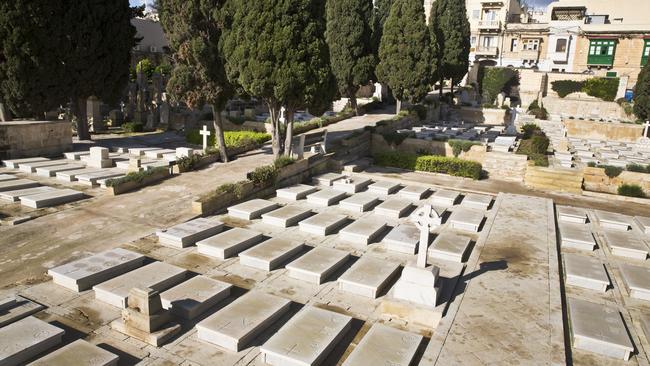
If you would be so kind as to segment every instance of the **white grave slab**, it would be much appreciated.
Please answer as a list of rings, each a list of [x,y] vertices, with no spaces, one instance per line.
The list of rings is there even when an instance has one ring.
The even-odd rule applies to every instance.
[[[620,270],[627,288],[630,294],[630,297],[642,300],[650,301],[650,268],[630,265],[621,263]]]
[[[472,209],[487,211],[489,208],[493,200],[493,197],[487,195],[475,194],[466,194],[461,202],[463,206]]]
[[[397,220],[404,216],[412,206],[411,202],[407,200],[402,199],[398,198],[390,198],[375,207],[374,212],[377,215],[383,216]]]
[[[348,252],[332,248],[324,247],[316,247],[296,260],[287,265],[288,276],[294,278],[318,285],[322,284],[326,278],[338,269],[348,260],[349,256]]]
[[[615,230],[628,231],[631,225],[631,218],[621,214],[609,212],[601,211],[596,211],[595,214],[598,221],[603,228],[608,229]]]
[[[90,155],[90,151],[82,151],[80,152],[68,152],[64,153],[65,158],[69,160],[73,160],[77,161],[81,160],[81,157],[84,156],[88,156]]]
[[[420,231],[415,226],[407,224],[401,224],[391,230],[389,234],[384,238],[383,242],[388,250],[406,254],[415,254],[418,246],[420,235]]]
[[[216,280],[202,275],[198,275],[160,294],[161,303],[163,308],[172,312],[172,313],[185,319],[194,319],[216,304],[229,296],[232,288],[232,285],[225,282]]]
[[[407,199],[413,201],[418,201],[423,199],[430,190],[428,188],[419,186],[406,186],[397,193],[402,198]]]
[[[595,258],[577,254],[565,253],[563,255],[565,265],[566,279],[566,284],[602,292],[606,292],[610,282],[605,268],[602,262]]]
[[[247,229],[239,228],[235,228],[200,241],[196,243],[199,253],[223,260],[235,256],[242,251],[249,248],[262,240],[263,236],[261,233]]]
[[[52,177],[56,176],[56,173],[63,171],[77,170],[85,168],[85,166],[80,164],[68,164],[64,165],[60,165],[47,167],[41,167],[36,169],[36,174],[39,176],[48,177]]]
[[[83,168],[83,169],[68,171],[64,171],[56,173],[56,179],[66,182],[72,182],[77,181],[77,176],[80,175],[100,172],[103,169],[91,168]]]
[[[19,365],[32,358],[54,347],[62,341],[64,330],[31,316],[15,322],[0,329],[0,365]]]
[[[228,208],[228,214],[233,217],[246,220],[250,220],[258,218],[263,214],[272,211],[279,207],[279,205],[270,201],[261,199],[254,199]]]
[[[431,197],[431,205],[436,206],[449,207],[454,206],[460,197],[460,193],[455,191],[446,190],[442,189],[444,190],[439,190],[434,193]]]
[[[438,235],[428,250],[428,255],[433,258],[455,262],[463,264],[465,255],[471,243],[471,238],[451,232],[444,231],[439,235]]]
[[[24,196],[19,197],[21,204],[28,207],[37,208],[48,207],[72,202],[80,200],[85,198],[85,195],[81,192],[70,189],[56,189],[58,190],[44,192],[42,193]]]
[[[596,246],[596,242],[593,236],[589,225],[570,223],[559,223],[561,244],[562,248],[571,248],[588,251],[593,251]]]
[[[345,199],[340,202],[339,203],[340,208],[351,211],[361,213],[367,211],[379,202],[377,194],[369,192],[360,193],[354,194],[348,198]]]
[[[79,339],[29,364],[29,366],[117,366],[118,364],[119,356],[81,339]]]
[[[32,158],[26,158],[20,159],[4,160],[2,161],[5,166],[11,169],[18,169],[20,165],[21,164],[25,163],[29,163],[42,162],[49,161],[50,159],[42,157],[36,157]]]
[[[312,180],[315,185],[325,186],[327,187],[332,186],[333,182],[345,178],[345,176],[341,174],[335,173],[327,173],[314,177]]]
[[[586,210],[579,208],[563,206],[559,206],[557,210],[558,210],[558,215],[559,221],[563,222],[583,224],[587,224],[587,217]]]
[[[467,231],[472,232],[478,232],[482,223],[484,219],[484,212],[475,210],[463,208],[457,208],[451,215],[449,219],[450,227],[455,229]]]
[[[613,254],[617,256],[625,257],[645,261],[648,255],[648,246],[641,240],[637,236],[633,231],[604,230],[603,232],[605,239]]]
[[[18,179],[16,180],[12,180],[8,181],[0,182],[0,192],[20,190],[30,188],[41,186],[38,182],[25,179]]]
[[[293,186],[280,189],[276,190],[277,197],[294,201],[300,200],[305,198],[309,195],[313,193],[318,191],[318,188],[310,185],[299,184]]]
[[[35,173],[37,168],[43,167],[56,166],[65,165],[69,162],[65,160],[47,160],[49,161],[44,161],[24,163],[20,164],[18,169],[23,172],[28,173]]]
[[[200,218],[179,224],[168,229],[160,231],[157,234],[160,243],[166,245],[177,248],[184,248],[192,245],[201,240],[206,239],[221,232],[223,230],[224,224],[220,221],[214,219],[204,218]]]
[[[128,153],[131,155],[138,156],[143,156],[148,151],[153,151],[160,150],[160,148],[150,147],[135,147],[137,148],[132,148],[128,149]]]
[[[74,291],[79,292],[89,289],[95,285],[135,269],[142,266],[146,257],[140,254],[120,248],[115,248],[75,261],[50,269],[47,274],[53,277],[53,282]]]
[[[80,174],[76,175],[76,179],[81,183],[86,185],[93,186],[98,185],[97,181],[102,179],[113,178],[125,175],[127,171],[120,169],[104,169],[98,171]]]
[[[573,339],[573,345],[575,348],[591,352],[618,359],[628,360],[631,354],[635,349],[627,333],[625,325],[617,309],[612,308],[599,304],[577,299],[568,298],[570,313],[571,328]]]
[[[11,191],[0,192],[0,199],[5,200],[11,202],[18,202],[21,196],[26,196],[48,192],[57,190],[55,188],[44,186],[40,186],[42,187],[37,187],[17,190]]]
[[[300,222],[299,225],[301,231],[322,236],[325,236],[331,234],[344,225],[348,219],[346,215],[336,213],[329,211],[318,214]]]
[[[342,365],[343,366],[360,366],[377,365],[408,366],[413,364],[418,349],[423,339],[421,335],[416,334],[401,330],[379,323],[375,323],[358,344]]]
[[[14,175],[10,174],[0,174],[0,182],[16,180],[19,179],[19,178]]]
[[[361,243],[365,245],[372,243],[385,229],[387,226],[385,220],[370,216],[368,217],[362,218],[347,226],[340,231],[340,238],[343,240],[356,243]]]
[[[399,269],[399,264],[378,258],[371,257],[366,255],[362,257],[348,270],[338,279],[339,290],[370,298],[377,298],[379,294],[397,273]]]
[[[330,206],[337,203],[343,199],[347,196],[345,192],[338,191],[330,189],[324,189],[322,190],[311,194],[307,196],[307,202],[315,205],[325,207]]]
[[[635,220],[636,225],[637,224],[641,231],[647,235],[650,235],[650,218],[637,216],[634,220]]]
[[[153,159],[159,159],[163,157],[163,155],[168,154],[176,154],[176,150],[166,149],[159,149],[157,150],[153,150],[145,151],[144,154],[147,157]]]
[[[197,335],[200,340],[222,347],[229,351],[236,352],[241,350],[257,336],[289,310],[291,301],[280,297],[252,290],[216,313],[197,324]]]
[[[182,268],[162,262],[155,262],[127,273],[102,283],[93,287],[96,299],[117,307],[126,308],[129,292],[133,287],[144,288],[150,288],[156,291],[160,292],[164,291],[185,280],[187,276],[187,271]]]
[[[300,252],[303,248],[304,243],[281,238],[272,238],[249,249],[239,254],[240,262],[243,265],[267,271],[271,271],[277,268],[283,263]]]
[[[346,178],[339,180],[334,181],[332,184],[332,189],[336,190],[351,194],[357,193],[367,188],[372,182],[370,179],[358,177],[354,177],[350,178],[346,177]]]
[[[262,219],[265,224],[286,228],[295,225],[312,214],[312,210],[297,206],[288,205],[276,210],[263,214]]]
[[[392,194],[398,191],[400,187],[400,185],[396,183],[385,181],[379,181],[368,186],[368,191],[373,193],[377,195],[384,195],[384,196]]]
[[[312,306],[306,306],[292,318],[260,348],[265,363],[277,366],[293,366],[316,365],[321,364],[322,362],[341,339],[345,336],[351,325],[352,317]]]

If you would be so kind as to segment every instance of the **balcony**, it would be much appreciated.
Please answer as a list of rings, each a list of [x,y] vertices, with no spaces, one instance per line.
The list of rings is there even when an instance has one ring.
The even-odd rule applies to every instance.
[[[496,57],[498,54],[498,49],[497,47],[483,46],[478,46],[477,48],[476,46],[475,54],[478,56],[487,56]]]
[[[500,30],[501,25],[501,21],[497,20],[480,20],[478,23],[478,29],[481,30]]]
[[[533,60],[537,61],[539,58],[539,54],[540,54],[539,50],[522,50],[520,51],[519,51],[518,55],[520,59],[529,60]]]
[[[499,0],[480,0],[481,5],[484,6],[503,6],[504,4],[504,2]]]

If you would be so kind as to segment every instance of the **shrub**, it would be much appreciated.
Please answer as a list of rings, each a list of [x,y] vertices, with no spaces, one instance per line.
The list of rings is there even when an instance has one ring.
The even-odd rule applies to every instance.
[[[414,113],[418,116],[419,120],[426,120],[427,116],[427,109],[425,106],[417,104],[410,107],[410,111]]]
[[[277,178],[278,172],[277,168],[273,164],[268,166],[262,166],[257,168],[253,171],[247,174],[247,178],[251,181],[257,186],[267,186],[273,184]]]
[[[535,166],[541,166],[545,167],[549,165],[547,151],[550,144],[550,141],[543,131],[536,124],[527,124],[522,127],[523,133],[523,138],[520,142],[520,144],[516,154],[526,155],[534,162]]]
[[[613,178],[617,177],[623,172],[623,168],[609,165],[599,165],[599,167],[604,169],[606,174],[609,178]]]
[[[453,139],[447,141],[450,146],[451,146],[453,153],[454,157],[458,157],[459,156],[461,152],[468,152],[471,148],[471,147],[476,145],[480,145],[480,143],[472,141],[464,140],[457,140]]]
[[[622,196],[641,198],[645,198],[646,196],[641,186],[634,184],[622,184],[618,189],[618,194]]]
[[[287,156],[282,156],[278,157],[274,162],[274,166],[278,169],[288,166],[292,164],[296,161],[294,158]]]
[[[412,136],[411,134],[400,133],[396,132],[389,132],[391,133],[386,133],[382,134],[383,139],[390,145],[393,145],[398,146],[406,139]]]
[[[582,91],[585,82],[580,81],[568,80],[558,80],[551,83],[552,85],[552,90],[556,92],[561,98],[563,98],[570,94]]]
[[[191,171],[196,169],[198,164],[204,156],[203,154],[193,154],[190,156],[188,156],[177,159],[177,164],[180,170],[183,171]]]
[[[142,72],[144,76],[149,80],[152,76],[155,70],[155,66],[153,65],[152,61],[147,58],[145,58],[138,62],[136,66],[136,72]]]
[[[516,69],[499,67],[490,67],[483,70],[480,80],[480,90],[486,103],[493,103],[496,99],[498,94],[509,89],[509,87],[517,84],[519,79],[519,75]]]
[[[638,119],[643,120],[650,119],[650,61],[641,71],[638,76],[638,79],[634,89],[634,95],[633,99],[634,103],[633,109],[634,113]]]
[[[547,120],[548,118],[548,112],[545,107],[539,105],[537,100],[535,100],[529,105],[528,110],[528,112],[534,115],[536,119]]]
[[[224,136],[225,144],[228,149],[245,148],[253,148],[261,145],[270,140],[271,136],[267,133],[251,131],[225,131]],[[191,144],[198,145],[203,145],[203,136],[201,135],[199,130],[189,130],[186,135],[186,141]],[[215,146],[215,137],[213,132],[208,138],[208,146]]]
[[[124,123],[122,126],[123,130],[127,133],[132,133],[143,132],[144,130],[144,125],[140,123],[132,122],[128,122],[130,123]]]
[[[218,187],[215,191],[217,194],[226,193],[230,193],[234,194],[237,199],[241,199],[243,196],[243,186],[248,182],[246,181],[239,181],[241,182],[233,183],[227,183],[222,185]]]
[[[617,93],[620,79],[618,78],[593,78],[585,81],[583,89],[584,92],[591,96],[599,98],[606,101],[614,101]]]
[[[594,162],[589,162],[587,165],[589,167],[594,168],[598,165]]]
[[[646,166],[638,164],[630,164],[626,166],[626,170],[631,172],[646,173],[650,173],[650,172]]]
[[[529,124],[525,124],[522,128],[523,134],[523,139],[530,139],[533,135],[535,133],[542,130],[540,128],[538,125],[531,123],[527,123]]]
[[[140,172],[132,172],[123,177],[114,179],[110,179],[106,181],[106,187],[113,187],[118,186],[122,184],[130,182],[134,182],[141,183],[145,178],[156,174],[165,171],[169,171],[169,168],[165,167],[157,167],[152,169],[139,171]]]
[[[476,162],[454,158],[430,155],[424,156],[420,156],[412,154],[396,153],[380,153],[375,156],[375,163],[379,165],[388,166],[411,170],[439,173],[455,176],[471,178],[476,180],[480,179],[482,170],[481,164]]]

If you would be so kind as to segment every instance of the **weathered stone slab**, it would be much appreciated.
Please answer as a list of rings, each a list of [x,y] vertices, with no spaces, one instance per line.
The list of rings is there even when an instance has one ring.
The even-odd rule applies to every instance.
[[[82,159],[80,158],[83,156],[88,156],[90,155],[90,151],[79,151],[77,152],[68,152],[64,153],[65,158],[69,160],[74,160],[78,161]]]
[[[450,207],[456,204],[460,197],[460,193],[455,191],[447,190],[443,189],[435,192],[431,197],[431,204],[434,206]]]
[[[347,196],[345,192],[338,191],[330,189],[324,189],[318,192],[313,193],[307,196],[307,202],[314,205],[327,207],[337,203],[343,199]]]
[[[361,213],[368,210],[379,202],[377,194],[369,192],[360,193],[354,194],[348,198],[339,202],[339,206],[343,209]]]
[[[288,272],[288,276],[294,278],[319,285],[323,283],[327,277],[338,269],[348,260],[349,256],[348,252],[332,248],[324,247],[317,247],[286,266]]]
[[[258,218],[263,214],[272,211],[279,207],[279,205],[270,201],[261,199],[254,199],[228,208],[228,214],[233,217],[242,219],[246,220],[250,220]]]
[[[162,158],[164,154],[174,154],[174,156],[176,152],[175,150],[167,149],[160,149],[156,150],[149,150],[144,152],[144,155],[149,158],[154,159],[158,159]]]
[[[643,233],[650,235],[650,218],[637,216],[634,220]]]
[[[0,311],[5,311],[5,310],[10,308],[16,306],[16,296],[12,295],[13,296],[6,296],[0,297]]]
[[[154,151],[161,150],[160,148],[152,147],[134,147],[136,148],[132,148],[128,149],[128,153],[131,155],[138,156],[143,156],[148,151]]]
[[[428,250],[428,255],[433,258],[445,260],[460,263],[464,263],[465,256],[471,242],[471,238],[451,232],[444,231],[439,235],[438,235]]]
[[[599,304],[577,299],[569,298],[570,318],[573,341],[573,346],[576,348],[619,359],[628,360],[631,354],[635,349],[627,333],[625,325],[617,309],[612,308]]]
[[[565,265],[566,279],[567,286],[568,285],[576,286],[601,292],[605,292],[610,283],[606,270],[602,262],[598,259],[581,255],[568,253],[564,253],[563,256]]]
[[[372,217],[366,217],[356,221],[344,228],[340,232],[340,238],[346,241],[365,244],[364,245],[369,244],[380,235],[385,229],[387,225],[385,220]]]
[[[27,163],[32,163],[50,161],[50,159],[42,157],[35,157],[33,158],[16,159],[8,160],[4,160],[2,161],[5,166],[12,169],[18,169],[20,165],[20,164]]]
[[[267,271],[270,271],[275,269],[302,250],[304,244],[301,242],[297,242],[282,238],[272,238],[245,251],[239,254],[240,264]]]
[[[48,207],[72,202],[80,200],[85,198],[84,193],[71,189],[56,189],[58,190],[44,192],[42,193],[24,196],[20,196],[19,198],[22,205],[33,208],[37,208]]]
[[[98,185],[97,181],[101,179],[113,178],[125,175],[127,171],[120,169],[105,169],[94,172],[86,173],[76,175],[76,179],[81,183],[86,185],[93,186]]]
[[[603,232],[605,239],[613,254],[617,256],[625,257],[640,260],[646,260],[648,253],[648,246],[641,240],[637,236],[633,231],[604,230]]]
[[[45,186],[23,189],[10,191],[0,192],[0,199],[12,202],[18,202],[21,196],[27,196],[46,192],[55,191],[56,189],[51,187]]]
[[[472,232],[479,232],[481,226],[484,220],[484,212],[471,209],[458,208],[451,215],[449,219],[450,227],[455,229],[467,231]]]
[[[29,366],[69,366],[73,365],[78,366],[117,366],[119,358],[119,356],[81,339],[79,339],[29,364]]]
[[[74,291],[79,292],[89,289],[95,285],[115,277],[142,266],[146,257],[140,254],[120,248],[110,249],[82,259],[65,264],[48,270],[48,275],[52,276],[54,283]]]
[[[19,179],[19,178],[14,175],[10,174],[0,174],[0,182],[16,180]]]
[[[77,181],[77,176],[86,174],[95,173],[102,171],[102,169],[92,168],[86,168],[82,169],[69,171],[64,171],[56,173],[56,179],[66,182],[72,182]]]
[[[407,199],[413,201],[418,201],[423,199],[430,190],[428,188],[419,186],[406,186],[397,193],[402,198]]]
[[[280,297],[252,290],[211,316],[196,325],[198,338],[203,341],[211,343],[234,352],[240,351],[252,340],[289,310],[291,301]]]
[[[622,263],[620,266],[620,270],[627,288],[631,296],[629,297],[650,301],[650,268],[630,265]]]
[[[344,225],[348,219],[346,215],[336,213],[329,211],[318,214],[300,222],[299,225],[301,231],[313,234],[324,236],[331,234]]]
[[[391,230],[389,234],[385,237],[383,241],[387,249],[393,251],[406,254],[416,254],[420,236],[420,231],[415,226],[407,224],[401,224]]]
[[[592,251],[595,249],[596,243],[590,228],[588,225],[571,223],[559,223],[561,244],[562,248],[571,248],[588,251]]]
[[[197,242],[219,233],[223,230],[224,224],[220,221],[214,219],[204,218],[199,218],[183,223],[179,224],[168,229],[160,231],[157,234],[160,243],[166,245],[178,248],[184,248],[193,245]]]
[[[326,187],[332,186],[333,182],[345,178],[345,176],[341,174],[335,173],[327,173],[315,177],[312,179],[313,183],[313,184],[323,186],[328,186]]]
[[[587,217],[586,210],[579,208],[564,206],[560,206],[557,208],[559,221],[563,222],[583,224],[587,224]]]
[[[57,175],[55,174],[62,171],[77,170],[85,168],[85,166],[80,164],[68,164],[64,165],[60,165],[45,167],[41,167],[36,169],[36,175],[46,177],[53,177]]]
[[[69,163],[65,160],[49,160],[47,161],[23,163],[20,164],[18,169],[23,172],[28,173],[36,173],[36,168],[49,167],[65,165]]]
[[[28,316],[38,312],[44,309],[44,306],[35,302],[18,295],[16,295],[3,299],[4,306],[0,306],[0,328],[4,326],[15,322]]]
[[[378,181],[368,186],[368,191],[373,193],[377,195],[389,195],[394,193],[398,191],[401,185],[396,183],[385,181]]]
[[[306,306],[292,318],[260,348],[265,363],[277,366],[292,366],[317,365],[321,363],[350,328],[352,319],[351,317],[334,312],[310,306]]]
[[[127,308],[129,292],[132,288],[150,288],[156,291],[161,292],[185,280],[187,276],[187,271],[179,267],[162,262],[155,262],[127,273],[102,283],[93,287],[96,299],[120,308]]]
[[[348,178],[337,180],[332,183],[332,189],[340,191],[350,194],[358,193],[368,187],[372,182],[370,179],[357,177]]]
[[[0,182],[0,192],[20,190],[30,188],[41,186],[38,182],[25,179],[18,179],[16,180],[12,180],[8,181]]]
[[[383,202],[374,209],[374,214],[390,218],[397,220],[404,216],[412,206],[411,202],[403,199],[397,198],[390,198]]]
[[[280,198],[296,201],[306,198],[309,195],[313,193],[318,191],[318,188],[310,185],[299,184],[289,187],[278,189],[276,192],[277,197]]]
[[[263,236],[261,233],[247,229],[239,228],[235,228],[200,241],[196,243],[199,253],[209,256],[218,258],[222,260],[235,256],[240,252],[249,248],[262,240]]]
[[[466,194],[461,202],[463,206],[468,208],[486,211],[488,210],[493,200],[492,196],[477,194]]]
[[[378,258],[374,258],[366,255],[362,257],[347,271],[338,279],[339,289],[343,291],[353,293],[357,295],[372,298],[377,298],[379,294],[397,273],[399,269],[399,264]]]
[[[375,322],[366,334],[345,361],[342,366],[357,366],[380,365],[384,364],[398,366],[407,366],[412,365],[418,349],[423,339],[421,335],[415,334]]]
[[[313,211],[297,206],[288,205],[273,211],[267,213],[262,215],[262,219],[264,223],[275,226],[286,228],[294,225],[311,215]]]
[[[172,313],[185,319],[194,319],[216,304],[229,296],[233,285],[221,281],[215,280],[205,276],[199,275],[188,280],[160,294],[160,297],[163,309],[170,310]]]
[[[64,332],[64,330],[33,317],[28,317],[0,329],[0,365],[5,366],[21,364],[61,343]]]
[[[614,230],[628,231],[631,225],[631,218],[621,214],[609,212],[601,211],[596,211],[595,215],[602,228]]]

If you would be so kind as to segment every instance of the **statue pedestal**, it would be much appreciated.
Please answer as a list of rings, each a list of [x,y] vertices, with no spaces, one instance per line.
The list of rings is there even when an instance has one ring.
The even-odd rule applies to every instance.
[[[393,296],[397,299],[432,308],[436,307],[441,288],[439,284],[439,268],[435,266],[424,268],[410,266],[406,266],[403,271],[401,276],[394,288]]]

